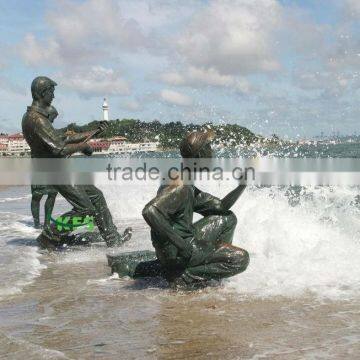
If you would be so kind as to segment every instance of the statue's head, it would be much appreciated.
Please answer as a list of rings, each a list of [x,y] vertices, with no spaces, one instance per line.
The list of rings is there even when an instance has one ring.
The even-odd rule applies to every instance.
[[[180,152],[183,158],[211,158],[213,154],[212,153],[211,142],[214,138],[214,131],[196,131],[187,135],[182,141],[180,145]]]
[[[58,115],[58,112],[54,106],[50,105],[48,108],[49,116],[49,120],[52,124]]]
[[[52,101],[54,98],[54,94],[55,86],[58,85],[54,81],[47,77],[43,76],[40,76],[35,78],[32,82],[31,87],[31,91],[33,100],[38,101],[42,101],[45,105],[50,106]]]

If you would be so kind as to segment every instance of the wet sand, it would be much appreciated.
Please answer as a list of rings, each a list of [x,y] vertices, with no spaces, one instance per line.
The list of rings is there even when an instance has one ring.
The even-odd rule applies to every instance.
[[[194,292],[175,292],[165,288],[161,281],[143,281],[137,282],[127,279],[111,278],[105,259],[99,255],[96,261],[69,263],[58,255],[44,255],[43,260],[49,265],[36,280],[19,294],[0,302],[0,358],[23,359],[160,359],[296,359],[311,358],[358,359],[360,355],[359,335],[360,331],[360,302],[320,302],[310,296],[296,299],[278,298],[267,299],[245,298],[220,287]]]

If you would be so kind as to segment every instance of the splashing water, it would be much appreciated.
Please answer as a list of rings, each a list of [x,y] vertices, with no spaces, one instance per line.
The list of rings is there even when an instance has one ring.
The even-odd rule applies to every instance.
[[[360,230],[359,209],[352,204],[358,189],[320,187],[303,190],[296,205],[292,204],[284,189],[266,188],[249,190],[234,208],[239,220],[234,243],[247,249],[251,255],[250,266],[246,272],[229,281],[228,286],[242,293],[248,293],[263,296],[271,296],[275,295],[294,296],[310,291],[321,297],[342,298],[358,297],[360,293],[360,266],[359,262],[360,250],[359,236]]]
[[[360,244],[359,240],[360,228],[360,210],[354,201],[359,190],[358,188],[323,187],[294,189],[288,187],[278,188],[273,187],[263,188],[249,187],[232,209],[237,216],[238,223],[234,237],[234,244],[244,248],[250,252],[251,260],[246,272],[226,281],[226,289],[235,290],[241,294],[249,294],[261,296],[297,296],[310,291],[320,297],[349,298],[360,295]],[[139,219],[143,205],[151,199],[156,189],[143,187],[142,189],[129,189],[125,192],[132,200],[128,202],[122,201],[123,190],[119,188],[103,189],[109,200],[111,194],[118,193],[118,200],[110,204],[115,211],[113,216],[123,218],[127,214]],[[224,196],[235,187],[214,182],[205,186],[197,185],[203,190],[220,197]],[[137,241],[136,249],[149,248],[149,235],[144,232],[143,241]]]
[[[249,187],[232,209],[237,216],[238,222],[233,243],[249,251],[251,257],[250,264],[246,272],[225,281],[225,291],[234,291],[242,295],[253,295],[262,297],[277,296],[300,296],[309,292],[319,297],[349,299],[360,296],[360,245],[359,241],[360,227],[360,211],[356,199],[359,189],[355,187],[278,188],[274,187],[263,188]],[[41,256],[34,240],[39,232],[31,228],[31,219],[28,214],[29,210],[28,188],[20,188],[16,194],[12,193],[11,198],[5,193],[1,199],[5,201],[0,207],[0,276],[1,282],[0,297],[16,293],[38,276],[44,266],[40,261]],[[143,184],[142,185],[108,186],[102,188],[115,221],[120,229],[130,225],[134,225],[134,237],[125,250],[151,249],[149,229],[141,217],[142,208],[156,193],[157,185]],[[58,261],[66,263],[86,261],[106,261],[105,250],[85,250],[79,254],[71,254],[59,257]],[[236,184],[205,183],[198,184],[199,188],[220,197],[226,195]],[[65,203],[59,198],[57,207]]]

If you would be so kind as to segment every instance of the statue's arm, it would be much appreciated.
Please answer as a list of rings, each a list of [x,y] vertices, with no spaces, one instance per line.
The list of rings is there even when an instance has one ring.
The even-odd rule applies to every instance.
[[[238,185],[238,186],[224,197],[221,201],[221,205],[223,209],[228,210],[232,207],[242,194],[244,191],[246,187],[246,185]]]
[[[79,144],[66,144],[63,139],[61,135],[55,130],[48,120],[39,119],[36,130],[40,139],[48,148],[53,155],[62,157],[67,156],[73,154],[77,152],[82,152],[88,145],[83,143]]]
[[[75,133],[77,134],[67,136],[65,139],[65,143],[68,144],[74,144],[83,142],[88,140],[92,138],[96,135],[101,133],[106,130],[109,126],[109,123],[106,121],[100,121],[98,126],[96,129],[89,131],[81,132]]]
[[[80,133],[73,134],[75,135],[70,135],[65,137],[64,142],[67,144],[74,144],[82,142],[93,137],[98,131],[98,129],[94,130]]]
[[[148,224],[156,233],[160,233],[167,237],[172,244],[179,250],[180,255],[186,258],[190,258],[192,253],[193,249],[191,241],[184,239],[180,236],[176,232],[171,225],[169,221],[163,213],[159,211],[155,205],[149,203],[144,207],[142,214],[145,220]]]
[[[195,189],[195,202],[194,211],[201,214],[205,216],[210,215],[222,214],[228,211],[235,203],[241,195],[245,189],[247,185],[239,185],[222,199],[220,199],[208,193],[203,192],[196,188]]]
[[[82,132],[76,133],[72,135],[67,135],[66,132],[69,132],[68,128],[63,128],[59,129],[54,129],[57,133],[65,143],[66,144],[74,144],[79,143],[91,138],[97,133],[99,132],[99,129],[98,129],[91,131]]]

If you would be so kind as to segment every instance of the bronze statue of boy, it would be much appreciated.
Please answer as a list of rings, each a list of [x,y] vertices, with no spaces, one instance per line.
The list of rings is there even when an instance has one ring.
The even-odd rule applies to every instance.
[[[217,198],[200,190],[193,185],[184,184],[180,178],[172,183],[160,187],[156,197],[145,206],[142,213],[144,218],[151,228],[151,239],[156,253],[147,252],[127,253],[116,256],[108,256],[109,264],[114,272],[135,278],[151,276],[162,276],[166,278],[172,287],[189,287],[206,285],[209,280],[218,280],[238,274],[246,270],[249,263],[249,255],[247,251],[232,245],[233,236],[237,221],[236,216],[230,209],[245,190],[246,185],[239,185],[222,199]],[[208,158],[212,156],[210,132],[194,132],[185,137],[180,146],[180,151],[183,158]],[[202,219],[193,224],[193,212],[203,215]]]

